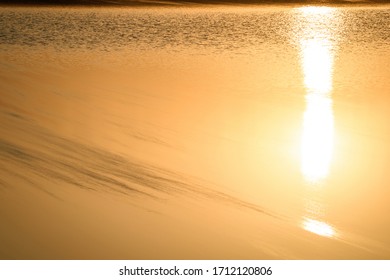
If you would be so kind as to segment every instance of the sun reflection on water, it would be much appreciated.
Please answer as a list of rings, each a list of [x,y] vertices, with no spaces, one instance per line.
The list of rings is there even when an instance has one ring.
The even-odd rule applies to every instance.
[[[307,92],[306,97],[306,110],[303,117],[303,129],[301,141],[301,170],[305,178],[309,181],[317,181],[323,179],[327,176],[332,156],[333,149],[334,127],[332,104],[332,100],[330,97],[330,92],[332,88],[332,57],[326,40],[322,39],[312,39],[301,42],[302,52],[302,61],[304,76],[304,81]]]
[[[324,222],[319,221],[307,218],[303,221],[303,228],[308,231],[321,236],[328,237],[334,237],[335,235],[335,231],[333,227]]]
[[[303,127],[301,139],[301,171],[306,180],[310,182],[317,182],[322,180],[327,177],[332,158],[334,137],[334,123],[331,94],[332,88],[333,64],[332,42],[331,35],[326,28],[326,22],[333,19],[333,9],[325,7],[304,7],[299,9],[306,21],[303,30],[304,30],[300,42],[302,67],[306,94],[305,98],[306,104],[306,109],[303,116]],[[317,25],[320,20],[322,25]]]
[[[299,9],[302,13],[306,14],[310,14],[310,15],[314,14],[317,15],[322,14],[326,14],[330,13],[333,9],[334,8],[323,6],[306,6],[304,7],[300,7]]]
[[[306,108],[303,114],[303,120],[301,140],[301,171],[305,180],[309,186],[314,185],[322,187],[316,189],[309,188],[308,202],[305,207],[306,214],[303,218],[301,226],[305,230],[324,237],[335,238],[335,229],[323,220],[326,220],[324,213],[324,205],[321,203],[316,203],[316,209],[312,208],[312,201],[316,201],[323,190],[324,182],[328,175],[333,155],[334,143],[334,122],[332,98],[331,94],[333,81],[333,55],[332,36],[326,28],[326,25],[329,20],[333,20],[332,8],[325,8],[309,7],[300,10],[306,20],[303,33],[300,42],[303,79],[306,92],[305,98]],[[321,24],[317,24],[320,20]]]

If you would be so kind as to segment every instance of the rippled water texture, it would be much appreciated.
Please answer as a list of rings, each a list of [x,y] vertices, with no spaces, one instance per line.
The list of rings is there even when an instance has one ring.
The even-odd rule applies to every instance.
[[[3,259],[390,259],[390,121],[390,6],[362,7],[221,7],[161,8],[19,8],[1,7],[0,14],[0,255]]]

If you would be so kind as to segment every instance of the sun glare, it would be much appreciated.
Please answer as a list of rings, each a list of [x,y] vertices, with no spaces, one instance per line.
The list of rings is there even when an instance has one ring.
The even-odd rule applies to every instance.
[[[308,231],[321,236],[328,237],[334,237],[335,235],[335,231],[332,226],[328,225],[327,223],[307,218],[303,221],[303,228]]]
[[[322,6],[304,6],[306,7],[301,7],[297,9],[305,15],[312,15],[310,14],[318,15],[322,15],[330,13],[334,8]]]
[[[303,118],[303,129],[301,141],[301,170],[305,178],[309,181],[317,181],[323,179],[327,176],[333,152],[334,125],[332,105],[332,101],[330,94],[332,87],[332,56],[330,51],[328,42],[323,39],[310,39],[301,42],[302,54],[302,65],[304,77],[304,84],[307,92],[305,97],[306,101],[306,108]]]
[[[322,180],[327,177],[333,153],[334,131],[334,124],[331,93],[332,89],[333,61],[332,43],[329,39],[330,35],[326,27],[330,20],[336,20],[336,16],[333,12],[333,8],[327,7],[304,7],[299,9],[306,21],[303,27],[302,37],[300,41],[301,56],[304,84],[306,91],[305,102],[306,100],[306,109],[303,116],[303,126],[301,142],[301,171],[306,180],[310,182],[317,182]]]
[[[330,92],[332,88],[332,57],[329,48],[329,42],[325,39],[312,39],[301,41],[301,46],[303,54],[302,57],[303,61],[304,77],[304,82],[308,93],[322,94],[326,94]]]
[[[306,93],[305,96],[306,108],[303,114],[303,119],[301,141],[301,171],[303,176],[310,186],[325,186],[324,181],[328,175],[333,155],[334,143],[334,121],[332,96],[333,80],[333,63],[334,49],[331,31],[326,28],[329,23],[337,19],[332,8],[320,7],[305,7],[299,10],[303,13],[305,19],[300,40],[301,58],[304,85]],[[335,231],[333,227],[326,223],[320,220],[324,220],[324,206],[320,203],[315,203],[315,209],[311,203],[306,209],[307,212],[315,215],[315,219],[308,218],[304,218],[301,226],[306,230],[315,234],[329,238],[335,236]],[[314,189],[315,193],[310,193],[310,200],[316,201],[316,193],[321,189]]]

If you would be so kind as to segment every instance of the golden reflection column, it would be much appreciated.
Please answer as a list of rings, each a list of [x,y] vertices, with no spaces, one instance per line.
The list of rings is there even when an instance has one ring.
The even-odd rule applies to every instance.
[[[327,40],[311,39],[301,42],[302,52],[302,58],[304,77],[304,81],[307,92],[305,97],[306,101],[306,108],[303,118],[303,129],[301,143],[301,171],[308,182],[315,183],[326,178],[328,174],[330,163],[332,158],[334,139],[334,124],[332,104],[332,100],[330,94],[332,87],[332,68],[333,60]]]
[[[308,192],[305,204],[305,213],[303,218],[302,227],[306,230],[319,235],[327,237],[335,237],[335,229],[326,222],[324,205],[319,196],[322,190],[326,185],[325,180],[328,175],[333,153],[334,139],[334,120],[331,94],[332,88],[333,62],[333,57],[331,41],[331,33],[326,27],[326,21],[332,18],[332,9],[328,8],[317,8],[302,8],[302,15],[307,21],[304,27],[305,31],[300,42],[302,67],[306,92],[305,98],[306,104],[306,108],[303,117],[303,121],[301,143],[301,171],[308,186]],[[319,26],[318,22],[323,22]]]

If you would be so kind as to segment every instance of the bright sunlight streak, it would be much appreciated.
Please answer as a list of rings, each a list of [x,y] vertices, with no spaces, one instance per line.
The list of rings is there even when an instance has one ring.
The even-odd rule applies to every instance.
[[[303,228],[308,231],[321,236],[328,237],[334,237],[335,235],[335,230],[329,225],[327,223],[318,221],[311,219],[306,218],[303,222]]]
[[[330,13],[334,8],[321,6],[308,6],[304,7],[300,7],[299,10],[300,11],[305,15],[313,15],[311,14],[318,15],[322,15]]]
[[[306,97],[306,108],[303,118],[303,129],[301,143],[301,171],[307,180],[313,182],[323,179],[327,176],[333,152],[334,124],[332,106],[332,101],[329,95],[332,88],[332,58],[327,41],[323,39],[311,39],[301,42],[302,52],[302,63],[304,75],[304,81],[307,92]]]
[[[309,39],[301,42],[301,46],[303,51],[303,55],[302,60],[304,72],[304,82],[307,89],[309,93],[325,95],[325,94],[329,93],[332,88],[332,57],[329,48],[329,42],[325,39]]]
[[[305,18],[303,29],[303,34],[300,41],[302,70],[303,70],[303,79],[306,92],[305,98],[306,104],[306,108],[303,117],[303,124],[301,140],[301,171],[306,181],[317,186],[323,186],[322,182],[328,175],[333,155],[334,137],[334,124],[333,107],[331,94],[333,85],[333,49],[330,31],[325,27],[336,19],[332,8],[320,7],[306,7],[299,10],[303,13]],[[303,229],[318,235],[330,238],[335,236],[335,231],[333,227],[323,221],[323,214],[317,213],[316,219],[304,218],[302,225]],[[305,211],[312,212],[312,206],[309,206]],[[320,203],[318,206],[322,212],[324,206]],[[310,198],[315,201],[315,197]]]

